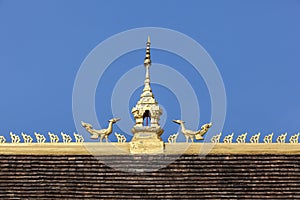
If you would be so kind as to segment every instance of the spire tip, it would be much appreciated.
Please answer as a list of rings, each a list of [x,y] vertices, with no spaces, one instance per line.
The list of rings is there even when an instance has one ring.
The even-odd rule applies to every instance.
[[[144,61],[144,65],[145,67],[149,67],[151,64],[150,48],[150,36],[148,36],[148,40],[146,46],[146,55]]]

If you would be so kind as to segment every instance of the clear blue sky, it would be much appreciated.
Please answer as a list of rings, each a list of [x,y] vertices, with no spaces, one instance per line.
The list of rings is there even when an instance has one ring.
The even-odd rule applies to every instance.
[[[102,41],[115,34],[129,29],[141,27],[162,27],[180,31],[200,43],[211,56],[218,67],[225,85],[227,98],[227,114],[223,132],[227,134],[233,131],[238,134],[247,131],[250,135],[260,131],[264,134],[272,132],[279,134],[287,131],[290,135],[300,131],[300,0],[252,0],[168,1],[147,1],[43,0],[0,0],[0,135],[8,136],[9,130],[19,134],[23,131],[32,134],[34,130],[45,134],[49,131],[57,133],[63,131],[70,133],[76,131],[72,114],[72,91],[76,74],[81,64],[90,51]],[[153,90],[159,102],[169,109],[165,135],[176,132],[177,125],[169,121],[178,116],[176,101],[168,105],[168,99],[175,96],[165,88],[153,85]],[[133,67],[143,63],[144,51],[137,51],[122,57],[114,63]],[[152,61],[172,66],[173,56],[163,51],[153,50]],[[104,126],[111,115],[110,110],[100,105],[96,105],[100,123]],[[96,101],[104,96],[109,100],[110,93],[103,84],[98,87],[103,92],[97,92]],[[209,108],[202,106],[203,122],[210,121]],[[200,86],[204,104],[210,96],[205,87]],[[130,102],[134,105],[140,91],[136,91]],[[200,81],[199,76],[190,77],[192,83]],[[107,73],[108,77],[114,74],[113,67]]]

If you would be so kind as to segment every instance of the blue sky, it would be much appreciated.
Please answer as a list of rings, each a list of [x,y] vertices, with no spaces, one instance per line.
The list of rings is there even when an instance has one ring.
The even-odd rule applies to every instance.
[[[72,91],[77,72],[89,52],[101,42],[113,35],[126,30],[141,27],[162,27],[172,29],[183,33],[194,39],[206,49],[218,67],[224,82],[227,98],[227,114],[223,130],[224,134],[234,132],[238,134],[246,132],[254,134],[260,131],[264,134],[272,133],[279,134],[287,131],[291,135],[300,131],[300,85],[299,81],[300,67],[300,0],[250,0],[240,1],[236,0],[188,1],[120,1],[36,0],[1,0],[0,5],[0,89],[1,93],[0,108],[0,135],[8,136],[10,130],[19,134],[23,131],[32,134],[34,130],[45,134],[49,131],[73,133],[76,129],[74,124],[72,112]],[[115,80],[108,77],[121,75],[116,66],[124,65],[129,69],[143,63],[144,50],[129,53],[116,60],[99,83],[96,96],[96,103],[104,98],[108,106],[111,92],[105,80]],[[158,85],[153,85],[153,90],[158,101],[168,109],[165,138],[170,134],[176,132],[177,125],[173,124],[170,120],[179,116],[178,103],[170,90]],[[193,76],[193,71],[190,69],[183,73],[195,85],[198,96],[201,100],[201,121],[206,122],[210,121],[209,94],[200,75]],[[184,60],[167,52],[153,49],[151,61],[177,67],[176,64],[188,65]],[[105,104],[95,103],[101,126],[105,126],[108,118],[112,117],[111,112]],[[140,90],[136,90],[131,98],[129,108],[138,100]],[[120,131],[116,125],[116,130]]]

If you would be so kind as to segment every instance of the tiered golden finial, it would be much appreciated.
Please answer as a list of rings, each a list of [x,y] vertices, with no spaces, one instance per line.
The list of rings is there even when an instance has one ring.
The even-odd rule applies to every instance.
[[[163,131],[160,127],[159,123],[160,117],[162,114],[162,110],[155,99],[150,86],[150,76],[149,67],[151,66],[150,45],[150,38],[148,35],[148,40],[146,44],[146,55],[144,60],[144,64],[146,71],[146,75],[144,83],[144,88],[139,100],[136,105],[132,108],[132,112],[136,121],[136,123],[133,129],[134,134],[136,132],[136,128],[144,127],[143,121],[145,117],[149,118],[151,122],[148,123],[144,126],[150,126],[156,130],[159,130],[158,135],[160,136],[163,132]]]
[[[139,100],[136,104],[132,109],[132,113],[135,119],[135,124],[132,129],[134,135],[131,141],[130,146],[130,153],[162,153],[164,149],[164,144],[160,136],[164,130],[160,126],[159,121],[162,114],[162,110],[155,99],[150,86],[150,76],[149,67],[151,66],[150,43],[150,38],[149,36],[146,45],[146,55],[144,61],[144,65],[146,70],[146,74],[144,84],[144,88]]]

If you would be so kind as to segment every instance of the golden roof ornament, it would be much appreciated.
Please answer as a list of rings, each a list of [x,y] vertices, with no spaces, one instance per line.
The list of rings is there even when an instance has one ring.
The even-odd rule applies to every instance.
[[[108,137],[113,131],[113,124],[119,121],[121,119],[119,118],[113,118],[107,121],[109,122],[109,123],[107,128],[99,130],[94,129],[92,125],[88,123],[86,123],[82,121],[81,123],[82,127],[84,127],[91,135],[91,139],[96,139],[100,138],[100,142],[101,142],[105,139],[107,143],[108,141]]]
[[[132,113],[135,119],[135,124],[132,130],[134,135],[130,144],[130,153],[163,153],[164,149],[164,144],[160,136],[164,130],[160,126],[159,121],[162,114],[162,110],[155,99],[150,86],[150,73],[149,69],[151,65],[150,44],[150,38],[148,35],[148,40],[146,44],[146,55],[144,61],[144,65],[146,70],[146,74],[144,84],[144,88],[139,100],[136,105],[132,109]]]

